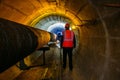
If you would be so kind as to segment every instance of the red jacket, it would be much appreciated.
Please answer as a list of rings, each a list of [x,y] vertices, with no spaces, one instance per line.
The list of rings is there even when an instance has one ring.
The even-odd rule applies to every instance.
[[[69,30],[65,30],[63,33],[62,46],[63,47],[69,47],[67,48],[72,47],[70,48],[75,47],[75,37],[74,32]]]

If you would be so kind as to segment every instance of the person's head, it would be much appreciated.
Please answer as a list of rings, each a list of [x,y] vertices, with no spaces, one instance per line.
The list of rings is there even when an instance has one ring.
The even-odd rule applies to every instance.
[[[65,24],[65,29],[68,30],[69,30],[70,26],[70,24],[68,23]]]

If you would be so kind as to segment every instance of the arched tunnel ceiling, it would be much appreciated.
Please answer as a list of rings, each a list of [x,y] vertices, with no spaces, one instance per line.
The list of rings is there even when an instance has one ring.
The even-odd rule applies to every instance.
[[[88,23],[88,24],[97,20],[99,20],[98,11],[97,13],[96,9],[100,12],[101,16],[106,17],[110,15],[113,15],[119,11],[119,5],[120,1],[118,0],[85,0],[0,0],[0,17],[4,18],[20,23],[32,26],[36,24],[38,21],[46,16],[52,15],[54,14],[59,16],[57,18],[62,15],[70,19],[72,22],[73,23],[77,25],[80,25]],[[110,5],[111,3],[114,4],[114,6],[111,6]],[[117,4],[117,9],[116,6]],[[53,20],[54,16],[52,19]]]
[[[67,21],[70,25],[72,23],[71,20],[65,17],[57,15],[49,15],[51,16],[47,16],[39,20],[35,25],[35,27],[45,30],[47,30],[49,26],[53,25],[57,23],[67,23]],[[33,23],[34,23],[34,22],[33,21]]]
[[[0,17],[6,18],[20,23],[27,24],[32,20],[33,20],[37,17],[39,16],[43,16],[44,14],[44,16],[52,14],[55,14],[67,16],[71,18],[72,19],[79,19],[77,20],[75,21],[82,20],[87,20],[85,19],[89,20],[94,19],[96,18],[96,14],[90,6],[88,2],[89,1],[83,0],[79,0],[81,1],[75,0],[68,0],[70,1],[62,0],[64,1],[58,0],[23,0],[25,1],[19,0],[1,0],[0,5],[0,11],[3,11],[0,13]],[[78,24],[81,22],[74,22]],[[86,13],[90,12],[89,13],[89,14]]]

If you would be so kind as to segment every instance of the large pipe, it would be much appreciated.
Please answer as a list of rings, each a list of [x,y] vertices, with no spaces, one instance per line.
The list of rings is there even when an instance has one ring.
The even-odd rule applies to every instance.
[[[2,72],[7,69],[11,66],[15,64],[17,62],[24,58],[36,50],[41,48],[42,46],[46,44],[50,41],[51,37],[52,34],[46,31],[38,29],[24,25],[8,20],[0,18],[0,72]]]

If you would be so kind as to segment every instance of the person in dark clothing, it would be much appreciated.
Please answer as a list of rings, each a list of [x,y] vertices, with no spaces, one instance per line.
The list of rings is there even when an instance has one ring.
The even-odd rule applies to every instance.
[[[72,58],[72,54],[73,48],[77,47],[76,46],[76,42],[75,35],[73,31],[69,30],[70,26],[67,22],[65,25],[65,31],[61,32],[63,33],[63,36],[61,38],[61,46],[63,49],[63,67],[65,70],[66,66],[66,62],[67,56],[68,54],[69,64],[69,69],[72,70],[73,69]]]

